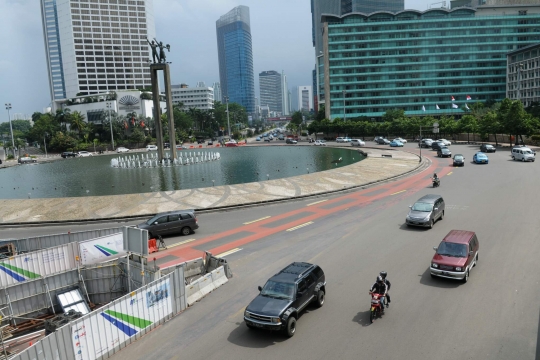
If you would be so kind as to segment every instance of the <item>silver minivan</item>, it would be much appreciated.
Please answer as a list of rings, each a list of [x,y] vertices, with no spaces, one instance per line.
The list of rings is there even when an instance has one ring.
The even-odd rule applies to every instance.
[[[426,195],[419,199],[415,204],[410,206],[409,212],[406,218],[406,226],[419,226],[432,228],[435,222],[444,218],[445,204],[443,198],[439,195],[429,194],[431,195]]]
[[[136,226],[140,229],[148,230],[150,239],[158,235],[165,235],[181,233],[183,235],[189,235],[194,230],[199,228],[194,210],[181,210],[179,211],[173,211],[164,213],[160,213],[143,223]]]
[[[526,161],[530,161],[534,162],[535,160],[535,154],[530,148],[524,147],[521,147],[517,148],[513,148],[512,151],[512,159],[515,160],[519,160],[524,162]]]

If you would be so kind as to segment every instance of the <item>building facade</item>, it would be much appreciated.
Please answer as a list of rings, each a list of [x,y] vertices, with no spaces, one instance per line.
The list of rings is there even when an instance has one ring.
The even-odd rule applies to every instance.
[[[220,17],[216,24],[220,80],[222,99],[227,96],[230,102],[235,102],[245,107],[249,115],[253,114],[255,106],[254,76],[253,65],[252,42],[250,27],[249,7],[245,6],[238,6],[226,14]]]
[[[221,86],[219,82],[215,82],[214,84],[213,82],[214,96],[214,101],[224,102],[222,100],[221,90]]]
[[[506,95],[506,54],[511,51],[540,41],[540,6],[484,6],[476,8],[434,9],[423,11],[408,10],[396,13],[349,14],[342,17],[325,17],[324,81],[325,93],[330,94],[325,103],[326,117],[344,117],[343,95],[345,90],[345,106],[347,118],[363,116],[379,118],[389,109],[404,109],[408,115],[425,115],[463,114],[468,106],[466,101],[502,100]]]
[[[283,70],[282,73],[281,77],[282,87],[282,112],[281,110],[282,115],[289,115],[290,113],[290,99],[288,86],[287,77],[284,72]]]
[[[45,46],[51,96],[53,107],[57,107],[57,100],[74,97],[80,93],[87,95],[103,93],[109,91],[132,90],[151,86],[148,61],[150,57],[148,44],[146,38],[155,38],[155,30],[152,0],[111,0],[99,3],[93,0],[41,0],[41,8]]]
[[[272,112],[281,112],[283,108],[282,78],[281,74],[276,71],[270,70],[272,71],[264,71],[259,74],[260,98],[260,105],[267,105]]]
[[[183,104],[185,108],[193,108],[201,110],[210,110],[214,108],[214,89],[211,87],[199,86],[191,88],[184,84],[179,85],[171,85],[172,101],[174,105],[181,103]],[[200,83],[196,85],[204,85],[204,83]]]
[[[299,111],[304,111],[308,112],[312,110],[313,110],[313,93],[312,86],[298,86],[297,91],[297,96],[298,102],[297,107]]]
[[[514,51],[507,54],[507,80],[506,97],[510,99],[522,101],[525,107],[529,106],[534,102],[540,102],[540,42]]]

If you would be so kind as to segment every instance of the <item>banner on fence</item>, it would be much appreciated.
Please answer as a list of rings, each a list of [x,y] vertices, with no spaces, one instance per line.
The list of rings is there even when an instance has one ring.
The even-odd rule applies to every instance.
[[[96,311],[89,315],[71,323],[72,342],[75,355],[77,360],[94,360],[112,352],[131,338],[142,332],[147,328],[156,326],[160,321],[172,313],[172,300],[173,294],[170,287],[170,276],[129,294],[109,305]]]
[[[0,287],[8,286],[30,280],[36,279],[76,268],[77,244],[71,243],[67,244],[34,252],[19,255],[0,261]]]
[[[118,233],[80,242],[79,243],[79,251],[81,262],[84,265],[93,264],[113,259],[124,255],[127,253],[123,247],[123,233]]]

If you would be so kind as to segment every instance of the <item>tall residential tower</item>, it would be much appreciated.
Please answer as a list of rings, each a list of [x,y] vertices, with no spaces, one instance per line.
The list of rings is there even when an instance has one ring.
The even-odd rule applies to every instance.
[[[254,73],[253,68],[252,40],[250,29],[250,23],[249,8],[246,6],[237,6],[229,12],[221,17],[216,23],[217,42],[218,48],[220,79],[222,98],[228,97],[229,102],[235,102],[245,107],[248,113],[253,115],[255,108]]]
[[[282,75],[276,71],[270,70],[272,71],[264,71],[259,74],[260,96],[260,105],[267,105],[272,112],[277,112],[282,113],[283,109],[283,97],[282,90],[283,92],[282,81]]]
[[[109,91],[137,89],[151,86],[148,62],[150,56],[147,38],[154,39],[155,31],[152,0],[129,1],[125,0],[111,0],[98,2],[94,0],[41,0],[41,9],[51,97],[54,111],[56,101],[76,96],[80,93],[87,94],[103,93]]]

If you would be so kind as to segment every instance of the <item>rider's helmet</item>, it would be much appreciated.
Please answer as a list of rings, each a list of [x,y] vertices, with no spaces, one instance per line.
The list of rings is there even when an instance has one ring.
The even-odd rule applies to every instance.
[[[377,279],[377,283],[382,283],[383,282],[383,278],[380,276],[378,276]]]
[[[380,275],[383,279],[386,279],[387,275],[387,272],[386,271],[382,271],[381,270]]]
[[[435,172],[433,176],[435,179],[437,176],[437,174]]]

